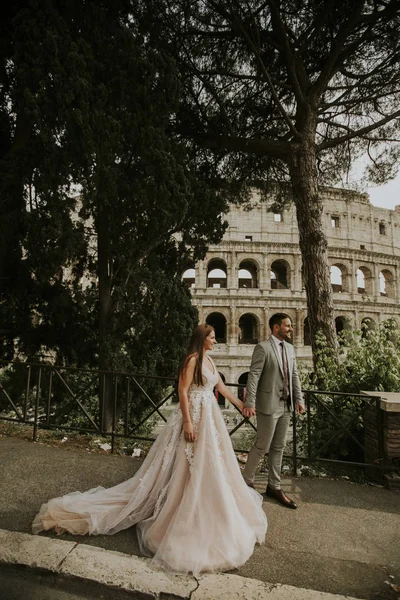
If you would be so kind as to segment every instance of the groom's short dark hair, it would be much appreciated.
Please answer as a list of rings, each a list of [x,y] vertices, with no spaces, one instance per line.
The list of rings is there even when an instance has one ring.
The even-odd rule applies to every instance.
[[[276,325],[280,326],[283,320],[287,318],[289,318],[291,322],[292,321],[290,315],[289,315],[285,313],[274,313],[269,320],[269,326],[272,332],[274,325]]]

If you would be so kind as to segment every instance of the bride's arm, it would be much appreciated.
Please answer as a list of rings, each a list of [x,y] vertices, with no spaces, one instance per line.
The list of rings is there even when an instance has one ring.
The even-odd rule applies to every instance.
[[[195,356],[192,356],[187,363],[186,367],[180,374],[178,385],[178,395],[183,418],[183,426],[185,439],[190,442],[194,441],[194,431],[189,410],[188,395],[188,389],[193,380],[196,361]]]
[[[219,380],[216,386],[219,392],[222,393],[225,398],[234,405],[241,411],[243,410],[243,402],[234,395],[230,390],[223,382],[220,376],[219,375]]]

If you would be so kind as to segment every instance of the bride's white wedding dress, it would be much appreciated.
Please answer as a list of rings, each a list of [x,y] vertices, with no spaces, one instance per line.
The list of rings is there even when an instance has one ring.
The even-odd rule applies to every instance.
[[[42,506],[32,525],[33,533],[54,528],[59,533],[67,531],[73,534],[113,534],[136,524],[141,552],[151,556],[157,565],[175,572],[197,574],[204,571],[221,571],[235,568],[245,563],[253,552],[255,543],[264,541],[268,521],[262,507],[262,496],[247,486],[242,477],[223,418],[213,392],[219,376],[215,367],[213,371],[203,365],[204,386],[191,385],[188,392],[189,406],[196,437],[192,444],[184,440],[182,413],[178,405],[157,438],[138,472],[131,479],[111,488],[98,487],[83,493],[75,492],[51,500]]]

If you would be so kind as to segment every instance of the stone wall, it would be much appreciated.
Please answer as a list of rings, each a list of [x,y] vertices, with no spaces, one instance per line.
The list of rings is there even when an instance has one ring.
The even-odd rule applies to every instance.
[[[298,243],[297,223],[293,205],[279,215],[268,211],[268,203],[262,203],[254,194],[251,211],[247,211],[239,207],[232,207],[227,217],[229,226],[221,243],[210,247],[205,260],[195,264],[195,277],[189,279],[194,304],[199,308],[200,322],[209,321],[218,326],[220,342],[214,354],[219,369],[227,381],[237,383],[247,373],[255,341],[264,339],[269,335],[268,320],[273,313],[283,310],[291,316],[294,326],[294,342],[298,359],[311,362],[311,353],[305,320],[307,316],[306,299],[301,273],[302,259]],[[367,195],[333,188],[324,189],[324,216],[330,265],[334,267],[332,278],[337,328],[360,328],[363,322],[373,327],[392,315],[400,322],[400,205],[393,211],[372,206]]]
[[[364,425],[364,459],[366,463],[378,464],[387,468],[382,472],[377,469],[366,467],[365,472],[369,479],[383,483],[391,488],[400,488],[400,394],[382,392],[382,396],[390,396],[389,400],[384,397],[379,401],[379,392],[366,392],[367,394],[375,396],[378,400],[370,402],[365,408],[363,421]]]
[[[388,458],[392,460],[396,460],[400,466],[400,413],[385,413],[384,428],[384,445],[385,453]]]

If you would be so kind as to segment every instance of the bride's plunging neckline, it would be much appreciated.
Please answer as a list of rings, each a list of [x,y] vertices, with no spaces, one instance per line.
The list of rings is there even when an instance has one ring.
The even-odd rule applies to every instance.
[[[209,356],[206,355],[207,360],[210,365],[211,365],[211,369],[206,365],[205,364],[203,360],[203,365],[205,365],[208,370],[214,375],[216,372],[214,364]]]

